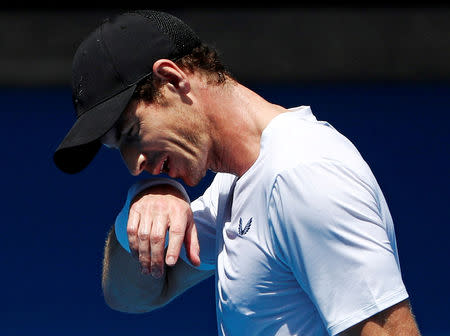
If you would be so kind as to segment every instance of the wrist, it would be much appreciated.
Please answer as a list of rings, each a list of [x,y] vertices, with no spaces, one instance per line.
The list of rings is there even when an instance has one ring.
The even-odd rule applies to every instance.
[[[116,237],[121,246],[127,251],[131,253],[128,240],[127,228],[129,212],[132,201],[138,196],[150,188],[152,188],[152,192],[159,192],[164,193],[175,192],[178,197],[183,198],[186,202],[190,203],[190,199],[184,187],[178,182],[172,179],[166,178],[154,178],[150,179],[146,179],[138,181],[129,188],[124,206],[117,216],[115,222],[115,229]]]

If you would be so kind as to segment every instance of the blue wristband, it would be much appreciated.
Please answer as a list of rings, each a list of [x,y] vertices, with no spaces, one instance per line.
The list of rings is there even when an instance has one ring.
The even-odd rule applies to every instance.
[[[127,251],[131,253],[128,240],[127,230],[127,226],[131,202],[135,196],[139,194],[142,191],[152,186],[167,184],[171,185],[178,189],[182,193],[186,200],[186,201],[190,203],[190,199],[186,191],[182,185],[178,182],[172,179],[166,178],[154,178],[152,179],[147,179],[139,181],[130,187],[127,194],[127,198],[124,206],[117,216],[115,222],[115,231],[116,237],[121,246]],[[166,236],[166,245],[168,240]]]

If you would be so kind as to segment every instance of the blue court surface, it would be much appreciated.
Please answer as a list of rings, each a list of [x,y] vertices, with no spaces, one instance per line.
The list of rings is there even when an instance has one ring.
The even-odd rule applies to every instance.
[[[74,120],[70,88],[0,88],[2,124],[1,138],[2,148],[2,232],[0,239],[2,274],[0,278],[1,293],[0,336],[19,335],[165,335],[216,335],[216,327],[213,280],[208,279],[162,309],[149,314],[133,315],[113,311],[104,304],[100,284],[103,246],[106,234],[123,204],[127,189],[137,179],[129,175],[117,152],[103,148],[88,169],[75,176],[63,174],[53,164],[51,155]],[[419,326],[424,336],[449,336],[450,271],[449,160],[450,83],[402,82],[384,83],[336,83],[246,84],[266,98],[283,106],[310,105],[317,118],[328,121],[355,144],[372,169],[387,199],[395,224],[402,272]],[[210,172],[199,186],[187,189],[192,199],[199,196],[213,176]]]

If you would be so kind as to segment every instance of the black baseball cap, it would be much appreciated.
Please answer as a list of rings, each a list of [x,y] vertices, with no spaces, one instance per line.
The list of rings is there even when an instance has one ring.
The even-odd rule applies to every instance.
[[[164,12],[144,10],[123,13],[111,19],[107,19],[82,42],[75,53],[72,65],[72,99],[77,118],[74,124],[56,150],[53,157],[56,166],[64,172],[72,174],[80,172],[91,162],[101,147],[100,138],[112,128],[128,104],[139,82],[145,78],[151,75],[154,62],[162,58],[176,60],[190,53],[201,41],[191,28],[179,19],[170,14]]]

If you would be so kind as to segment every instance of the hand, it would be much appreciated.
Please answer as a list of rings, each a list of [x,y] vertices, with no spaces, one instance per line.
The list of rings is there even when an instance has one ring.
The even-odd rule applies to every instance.
[[[196,228],[190,206],[179,190],[169,185],[157,185],[146,190],[137,195],[133,200],[130,208],[127,226],[127,231],[130,249],[133,256],[139,260],[143,274],[151,273],[154,278],[161,278],[164,272],[164,259],[165,241],[167,230],[169,231],[169,240],[165,262],[169,266],[173,266],[177,262],[183,241],[185,245],[186,253],[192,264],[196,266],[200,265],[199,250],[200,250]]]

